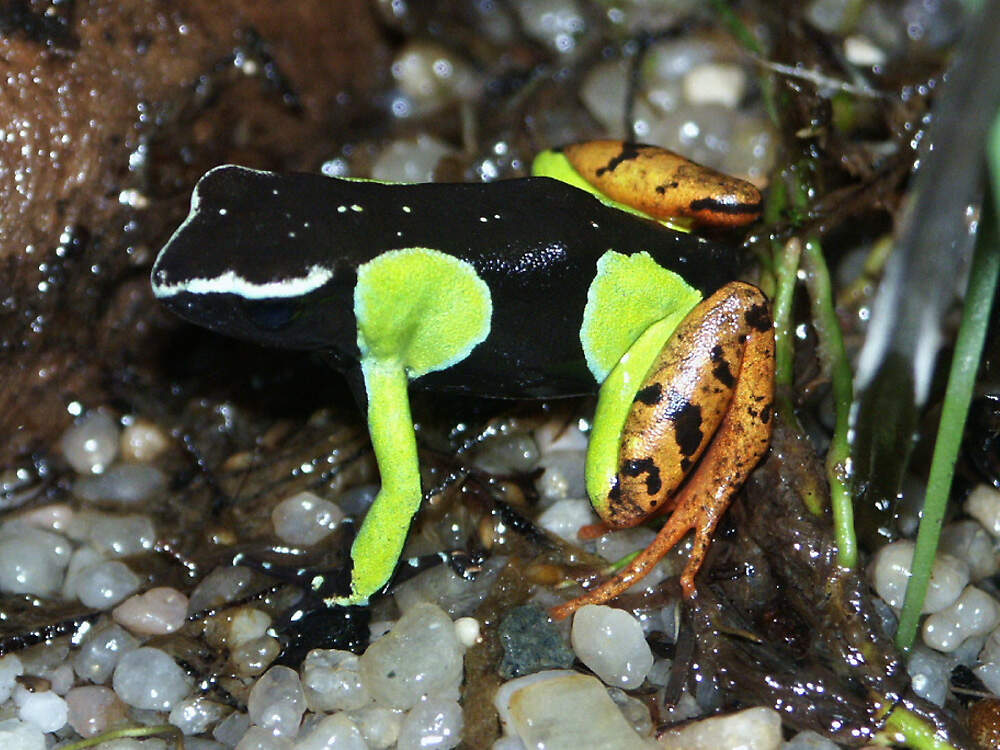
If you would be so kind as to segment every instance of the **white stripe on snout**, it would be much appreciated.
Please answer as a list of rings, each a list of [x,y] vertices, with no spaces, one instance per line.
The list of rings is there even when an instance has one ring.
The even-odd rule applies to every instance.
[[[154,273],[152,286],[155,296],[159,298],[171,297],[181,293],[204,295],[229,293],[247,299],[290,298],[306,294],[320,287],[334,277],[333,269],[318,265],[313,265],[304,276],[289,278],[258,283],[247,280],[232,270],[211,278],[193,278],[172,284],[159,284]]]

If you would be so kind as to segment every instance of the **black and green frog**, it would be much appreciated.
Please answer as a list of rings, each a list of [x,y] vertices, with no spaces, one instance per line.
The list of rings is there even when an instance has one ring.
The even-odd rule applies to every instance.
[[[677,224],[741,226],[760,216],[760,195],[753,186],[693,164],[663,149],[615,141],[595,141],[540,154],[531,177],[484,184],[391,184],[307,174],[282,175],[227,165],[208,172],[195,188],[190,215],[160,252],[151,274],[154,294],[180,317],[221,333],[277,347],[321,350],[360,387],[382,485],[351,546],[351,588],[327,603],[363,604],[390,579],[422,497],[417,448],[408,400],[409,388],[454,391],[492,398],[552,398],[600,391],[587,456],[586,483],[603,528],[632,527],[660,514],[670,514],[653,543],[614,577],[553,611],[563,617],[584,604],[609,600],[640,578],[689,531],[695,531],[693,551],[680,583],[688,597],[716,524],[734,493],[767,450],[771,428],[774,341],[767,301],[755,286],[734,280],[740,268],[732,248],[677,229]]]

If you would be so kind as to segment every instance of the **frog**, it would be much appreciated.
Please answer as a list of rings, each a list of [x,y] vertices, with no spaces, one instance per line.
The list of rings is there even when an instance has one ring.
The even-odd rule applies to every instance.
[[[500,399],[545,399],[598,393],[586,460],[586,487],[600,521],[589,533],[635,526],[669,513],[654,541],[618,572],[550,613],[560,619],[586,604],[607,602],[647,574],[689,531],[695,532],[691,555],[679,581],[685,597],[698,596],[694,581],[719,520],[734,494],[768,449],[773,411],[774,335],[766,298],[757,287],[737,279],[741,263],[733,244],[699,236],[690,227],[742,227],[760,216],[760,193],[755,188],[653,146],[604,139],[541,152],[533,163],[532,176],[481,183],[392,183],[305,173],[282,174],[226,164],[207,172],[194,187],[189,214],[160,251],[150,272],[153,294],[178,316],[213,331],[268,346],[316,351],[345,374],[366,417],[382,484],[351,545],[348,587],[326,597],[327,606],[363,605],[390,581],[422,498],[418,452],[409,400],[411,388]]]

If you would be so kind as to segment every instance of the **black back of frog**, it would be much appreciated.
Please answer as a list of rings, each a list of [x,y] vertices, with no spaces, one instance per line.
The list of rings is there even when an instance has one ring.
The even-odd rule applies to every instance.
[[[220,167],[205,175],[196,188],[189,217],[163,248],[153,268],[153,288],[159,298],[183,318],[221,333],[269,345],[327,351],[340,369],[349,370],[359,358],[352,296],[359,266],[385,251],[411,247],[432,248],[470,262],[490,288],[494,307],[490,335],[462,362],[414,381],[414,385],[500,397],[549,397],[593,392],[596,385],[585,364],[578,331],[598,258],[610,249],[627,254],[644,251],[706,293],[733,279],[738,269],[735,251],[608,207],[582,191],[550,178],[525,178],[486,184],[429,183],[406,185],[338,179],[310,174],[279,175],[236,167]]]

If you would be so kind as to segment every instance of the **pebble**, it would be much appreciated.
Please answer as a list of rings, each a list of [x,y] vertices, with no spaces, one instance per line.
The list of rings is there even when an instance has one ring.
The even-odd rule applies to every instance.
[[[138,554],[152,550],[156,540],[156,533],[152,519],[145,515],[133,514],[124,515],[101,513],[91,511],[78,513],[74,519],[72,526],[83,529],[85,540],[90,541],[98,551],[110,557],[123,557]]]
[[[54,503],[32,508],[18,516],[18,520],[27,525],[44,530],[61,533],[66,529],[73,518],[75,512],[70,506],[63,503]]]
[[[422,701],[409,711],[400,728],[397,744],[397,750],[450,750],[460,742],[463,725],[462,709],[456,700],[431,698]]]
[[[6,702],[12,694],[17,683],[17,677],[21,676],[24,672],[23,664],[17,654],[11,653],[0,658],[0,704]]]
[[[189,614],[212,608],[217,608],[229,602],[237,599],[248,592],[252,576],[250,569],[242,566],[221,566],[212,570],[193,590],[189,602]]]
[[[639,621],[628,612],[604,605],[585,605],[574,614],[571,635],[571,642],[578,658],[607,684],[628,689],[639,688],[653,664],[653,657]]]
[[[250,721],[256,726],[267,730],[277,737],[294,738],[298,731],[301,720],[306,708],[306,701],[298,674],[287,666],[276,666],[269,669],[254,685],[250,692],[247,704]]]
[[[104,411],[92,411],[80,419],[63,433],[60,442],[62,452],[67,461],[78,474],[96,474],[105,471],[116,457],[119,449],[119,428],[116,422]]]
[[[560,419],[547,421],[534,430],[533,437],[539,449],[542,460],[553,453],[573,452],[578,453],[585,453],[588,446],[588,438],[581,428],[581,420],[569,422]]]
[[[884,50],[876,45],[872,40],[862,35],[850,35],[843,40],[844,57],[852,64],[857,66],[868,67],[885,64],[888,58]]]
[[[317,712],[349,711],[363,708],[371,702],[371,697],[359,674],[359,657],[350,651],[314,649],[307,654],[302,666],[302,683],[307,703],[310,709]]]
[[[384,750],[395,744],[398,738],[404,715],[402,711],[394,711],[385,707],[372,704],[353,713],[353,720],[360,730],[367,745],[371,750]]]
[[[923,624],[923,640],[930,647],[943,652],[953,652],[967,638],[988,633],[1000,623],[1000,606],[994,598],[982,590],[969,585],[952,605],[928,617]]]
[[[520,473],[531,471],[537,466],[539,458],[539,449],[533,437],[527,433],[500,434],[484,442],[475,452],[472,461],[479,468],[489,473],[502,475]]]
[[[122,429],[120,440],[120,450],[122,459],[128,462],[149,463],[160,457],[170,445],[170,439],[167,433],[157,424],[145,419],[139,418],[133,421]]]
[[[722,748],[739,748],[743,750],[778,750],[782,743],[781,715],[772,708],[756,707],[730,714],[712,717],[693,722],[678,730],[669,729],[658,738],[660,746],[673,750],[718,750]]]
[[[72,666],[68,663],[63,663],[58,666],[47,673],[45,676],[49,681],[51,691],[58,695],[65,696],[75,681],[75,676]]]
[[[96,609],[104,609],[117,604],[139,588],[141,580],[125,563],[118,561],[105,561],[85,568],[76,580],[76,595],[84,606]]]
[[[869,567],[869,577],[878,595],[892,607],[898,609],[902,607],[906,586],[910,576],[915,543],[909,540],[901,540],[880,548]],[[922,613],[926,614],[938,612],[953,604],[969,581],[970,569],[966,563],[950,555],[938,553],[933,566]]]
[[[28,526],[19,522],[6,523],[0,533],[0,590],[6,593],[52,596],[62,588],[64,572],[71,558],[72,550],[71,542],[61,535]]]
[[[479,620],[473,617],[461,617],[454,621],[456,636],[463,647],[467,649],[480,642],[480,638],[481,626]]]
[[[250,720],[248,714],[241,712],[234,712],[218,723],[212,731],[212,736],[219,742],[228,747],[234,747],[244,735],[250,727]]]
[[[397,54],[391,66],[391,71],[400,91],[409,100],[410,112],[395,111],[399,115],[425,114],[439,109],[453,102],[471,99],[477,95],[479,88],[478,78],[470,66],[460,57],[444,46],[425,41],[416,41],[404,45]]]
[[[141,647],[125,654],[118,663],[113,674],[113,686],[115,691],[124,702],[136,708],[163,711],[167,711],[190,693],[189,679],[181,667],[167,654],[161,650],[149,647]]]
[[[265,635],[272,622],[270,615],[263,611],[250,606],[240,606],[230,613],[226,641],[230,649],[241,646]]]
[[[98,475],[83,476],[74,481],[73,494],[83,500],[90,502],[107,502],[125,505],[145,503],[155,494],[166,488],[166,476],[161,470],[153,466],[144,464],[119,464]]]
[[[249,728],[236,745],[235,750],[290,750],[294,747],[292,739],[280,736],[276,736],[268,729],[253,726]]]
[[[184,625],[188,606],[188,598],[179,591],[170,587],[157,587],[131,597],[116,607],[112,613],[115,621],[134,633],[145,635],[161,635],[175,632]]]
[[[392,708],[410,709],[425,695],[455,690],[461,682],[463,671],[463,650],[455,634],[453,622],[441,608],[429,603],[418,603],[403,615],[390,632],[369,646],[359,661],[361,677],[376,701]]]
[[[571,53],[576,47],[576,39],[586,31],[585,18],[576,0],[519,0],[514,5],[526,34],[547,45],[558,53]]]
[[[60,729],[67,723],[68,715],[68,706],[64,699],[50,690],[38,691],[31,691],[18,684],[14,691],[13,697],[18,709],[18,716],[21,720],[32,724],[45,732],[54,732]]]
[[[6,750],[46,750],[46,740],[43,732],[35,726],[17,719],[8,719],[0,721],[0,746]]]
[[[572,666],[575,658],[571,649],[567,646],[563,632],[549,619],[546,612],[536,605],[523,605],[512,609],[502,616],[498,629],[498,636],[504,652],[498,672],[506,679],[528,675],[542,670],[567,669]]]
[[[389,182],[411,183],[432,181],[438,164],[442,158],[453,151],[447,144],[429,135],[421,134],[411,139],[398,139],[384,147],[372,165],[371,174],[373,179]]]
[[[111,624],[92,635],[83,644],[73,661],[74,670],[80,679],[103,685],[112,675],[117,664],[125,654],[138,648],[140,642],[117,624]]]
[[[586,497],[586,491],[584,475],[585,451],[579,450],[559,450],[545,454],[539,459],[538,467],[543,472],[535,481],[536,490],[542,498],[559,500]]]
[[[325,538],[343,521],[345,515],[337,505],[310,492],[304,491],[287,498],[276,505],[271,516],[276,535],[283,541],[292,545],[313,545]]]
[[[268,635],[264,635],[242,644],[230,652],[230,660],[236,668],[240,675],[244,677],[252,677],[263,673],[280,654],[281,646],[277,639]]]
[[[352,720],[344,713],[337,714],[325,717],[315,725],[305,738],[299,740],[295,743],[294,750],[369,750],[360,730]]]
[[[68,724],[82,737],[86,739],[103,733],[125,718],[127,709],[125,705],[111,688],[99,686],[82,686],[71,689],[64,697],[68,708]]]
[[[971,582],[977,582],[993,575],[1000,570],[993,540],[978,522],[970,519],[946,524],[941,532],[938,550],[963,560],[970,566]]]
[[[955,665],[954,658],[947,656],[922,645],[918,644],[913,650],[906,664],[907,671],[911,679],[911,687],[918,696],[941,707],[948,694],[950,683],[950,674]]]
[[[168,722],[182,731],[187,736],[205,733],[230,712],[231,708],[201,695],[187,697],[178,703],[170,712]]]
[[[62,587],[62,594],[63,598],[71,600],[78,598],[78,588],[81,581],[81,575],[105,559],[98,551],[89,545],[79,547],[74,551],[67,568]]]
[[[974,488],[967,498],[964,504],[964,509],[967,514],[978,521],[994,538],[1000,539],[1000,491],[986,484],[980,484]]]
[[[549,532],[573,543],[578,543],[578,533],[581,527],[597,522],[598,518],[594,512],[591,503],[585,499],[566,499],[557,501],[547,508],[536,520],[537,525]]]
[[[645,750],[649,745],[633,730],[604,687],[595,677],[570,671],[554,670],[541,672],[507,682],[500,687],[494,698],[505,732],[520,739],[524,747],[551,750],[578,750],[582,748],[600,748],[604,750]]]
[[[742,67],[729,63],[710,62],[698,65],[690,70],[683,78],[683,92],[689,103],[698,105],[717,104],[732,110],[737,108],[745,95],[747,80],[746,74]]]

